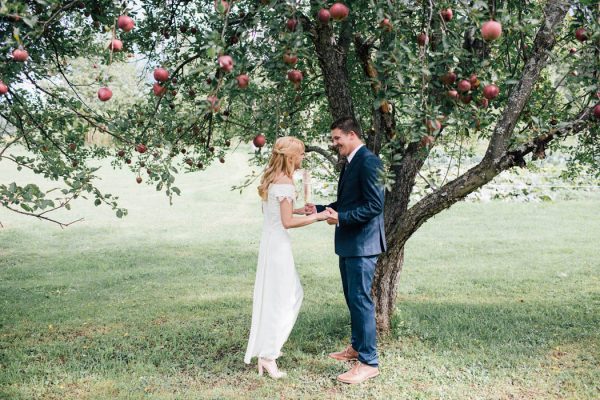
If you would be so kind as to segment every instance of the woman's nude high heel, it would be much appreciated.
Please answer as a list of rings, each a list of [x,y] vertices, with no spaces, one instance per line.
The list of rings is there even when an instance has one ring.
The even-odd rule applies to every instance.
[[[278,379],[286,376],[286,373],[279,370],[275,361],[276,360],[271,360],[263,358],[258,358],[258,370],[259,376],[263,376],[263,370],[266,370],[269,375],[274,379]]]

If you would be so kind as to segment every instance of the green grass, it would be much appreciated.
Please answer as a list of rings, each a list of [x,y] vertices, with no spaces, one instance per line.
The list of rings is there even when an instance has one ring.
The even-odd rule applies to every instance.
[[[79,201],[71,213],[62,214],[63,219],[85,216],[85,221],[64,230],[0,210],[0,267],[0,398],[15,399],[233,399],[246,398],[541,399],[591,399],[600,397],[600,264],[598,252],[600,202],[585,201],[533,204],[505,203],[461,203],[431,220],[408,242],[392,336],[380,342],[382,376],[359,386],[339,385],[334,378],[348,366],[326,358],[326,353],[343,347],[349,338],[349,320],[341,292],[331,228],[323,224],[292,231],[296,262],[306,294],[298,321],[279,361],[290,377],[280,382],[258,377],[254,367],[242,363],[250,324],[255,265],[262,218],[255,191],[231,192],[228,187],[241,181],[245,170],[245,155],[236,153],[225,165],[215,165],[205,174],[189,174],[177,178],[184,195],[170,208],[164,195],[134,181],[134,177],[121,171],[104,170],[104,188],[121,195],[122,205],[130,209],[130,215],[119,221],[108,211]],[[7,165],[0,165],[2,181],[15,176]]]

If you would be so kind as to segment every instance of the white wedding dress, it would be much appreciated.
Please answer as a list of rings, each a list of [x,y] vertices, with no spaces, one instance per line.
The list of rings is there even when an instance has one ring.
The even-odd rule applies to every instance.
[[[254,290],[251,329],[244,361],[248,365],[254,356],[270,359],[277,359],[284,344],[287,340],[297,318],[303,298],[303,290],[294,263],[289,233],[282,225],[280,213],[280,201],[289,201],[293,204],[295,197],[295,187],[291,184],[270,184],[267,200],[262,202],[262,208],[264,217],[263,228],[259,251]]]

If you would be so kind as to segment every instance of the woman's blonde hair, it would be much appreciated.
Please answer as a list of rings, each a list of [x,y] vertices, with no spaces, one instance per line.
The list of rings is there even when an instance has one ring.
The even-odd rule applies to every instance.
[[[269,161],[261,180],[258,190],[259,195],[263,200],[267,200],[267,193],[270,184],[282,173],[291,178],[295,169],[295,165],[296,157],[300,156],[304,151],[305,147],[303,142],[295,137],[287,136],[280,138],[276,141]]]

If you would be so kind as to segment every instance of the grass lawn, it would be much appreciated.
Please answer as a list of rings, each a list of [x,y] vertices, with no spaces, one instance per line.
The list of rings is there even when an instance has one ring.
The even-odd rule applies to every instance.
[[[121,203],[131,213],[121,221],[110,211],[79,201],[72,211],[60,215],[65,220],[85,216],[85,220],[67,229],[0,211],[0,336],[0,399],[266,399],[321,398],[360,399],[595,399],[600,397],[600,201],[579,201],[531,204],[515,203],[461,203],[426,223],[407,244],[406,263],[401,278],[393,335],[380,342],[381,376],[357,387],[338,384],[334,378],[348,366],[325,357],[327,353],[341,348],[349,341],[349,317],[343,301],[331,228],[323,223],[292,231],[296,262],[305,291],[304,305],[279,364],[290,376],[280,381],[257,377],[255,365],[245,366],[243,359],[251,318],[252,291],[262,215],[256,191],[230,192],[230,186],[241,182],[246,170],[245,155],[240,152],[202,174],[187,174],[176,178],[183,193],[171,208],[164,195],[145,185],[137,185],[133,174],[105,169],[103,185],[107,191],[121,195]],[[12,181],[14,174],[8,165],[0,165],[0,181]]]

